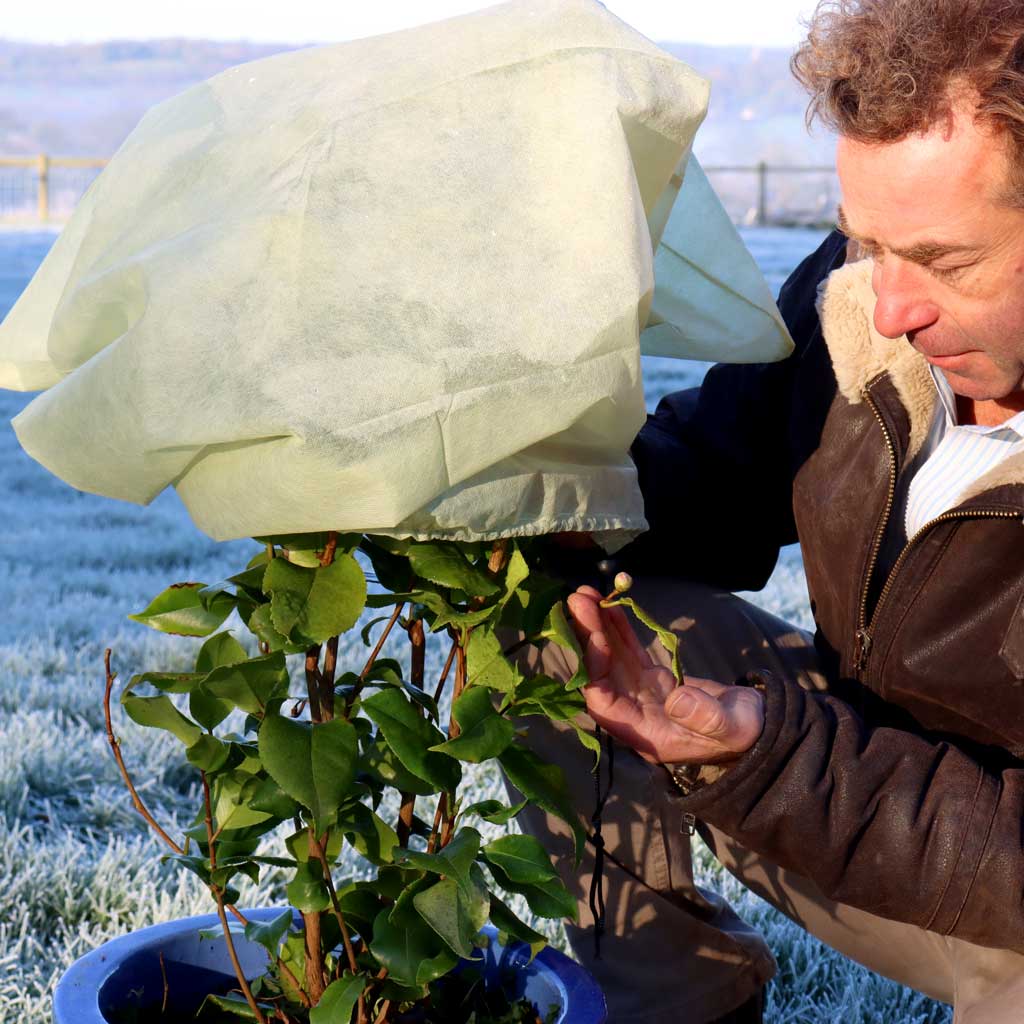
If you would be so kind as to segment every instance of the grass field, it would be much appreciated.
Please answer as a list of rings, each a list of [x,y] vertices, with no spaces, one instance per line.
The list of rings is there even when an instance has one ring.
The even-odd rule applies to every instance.
[[[241,567],[256,548],[252,542],[215,543],[196,531],[174,493],[164,493],[147,509],[75,492],[29,459],[19,447],[8,422],[32,398],[0,391],[0,1024],[46,1024],[50,1019],[49,996],[56,979],[72,960],[106,939],[148,924],[211,909],[197,880],[158,862],[162,849],[131,808],[102,733],[103,649],[109,645],[122,680],[144,669],[187,669],[198,642],[162,636],[124,618],[173,581],[214,581]],[[774,1024],[822,1024],[835,1021],[934,1024],[951,1019],[948,1009],[870,973],[825,948],[717,870],[705,849],[696,851],[703,883],[723,889],[743,916],[767,933],[781,970],[771,988],[768,1020]],[[145,800],[163,822],[182,824],[194,811],[197,796],[192,776],[181,766],[177,742],[163,735],[133,727],[118,716],[125,758],[135,769]],[[41,259],[51,239],[37,235],[0,235],[0,313],[2,317]],[[759,601],[778,613],[807,622],[799,553],[789,550]],[[751,247],[775,282],[814,241],[811,237],[753,235]],[[699,379],[699,369],[656,362],[649,366],[648,398]],[[472,780],[477,798],[500,794],[500,779],[483,771]],[[245,881],[241,905],[253,902],[252,884]],[[561,943],[559,926],[548,932]]]

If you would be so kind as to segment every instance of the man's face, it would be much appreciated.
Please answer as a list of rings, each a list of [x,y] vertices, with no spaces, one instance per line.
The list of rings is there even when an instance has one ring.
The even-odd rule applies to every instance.
[[[944,125],[890,144],[865,144],[841,138],[837,151],[837,165],[843,196],[841,224],[876,259],[872,281],[877,300],[874,322],[879,333],[894,340],[905,334],[912,345],[945,374],[954,392],[978,402],[997,401],[1024,393],[1024,209],[1009,205],[1005,195],[1009,180],[1009,157],[1001,138],[975,125],[969,111],[959,111]]]

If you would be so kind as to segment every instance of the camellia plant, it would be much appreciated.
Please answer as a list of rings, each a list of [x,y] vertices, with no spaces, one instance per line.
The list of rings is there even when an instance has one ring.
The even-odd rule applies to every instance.
[[[202,804],[179,843],[147,811],[122,757],[111,721],[112,652],[106,651],[106,733],[136,807],[173,851],[167,856],[198,876],[211,892],[237,978],[237,989],[208,995],[199,1019],[320,1024],[474,1020],[478,1024],[541,1020],[524,1002],[491,1009],[471,970],[452,970],[486,940],[480,931],[489,919],[501,937],[522,940],[536,953],[546,940],[508,908],[507,894],[521,894],[534,914],[549,918],[576,917],[576,906],[537,839],[516,833],[485,842],[473,819],[504,825],[523,807],[490,800],[468,804],[459,796],[464,764],[496,760],[522,796],[571,825],[577,864],[587,835],[558,768],[543,762],[523,744],[512,719],[534,715],[570,722],[583,708],[584,666],[566,683],[521,673],[512,655],[523,646],[554,643],[579,655],[577,640],[564,612],[563,585],[540,572],[529,540],[472,543],[422,542],[334,532],[256,538],[264,547],[240,573],[216,584],[177,582],[131,619],[164,632],[204,638],[191,673],[146,672],[132,677],[119,696],[125,711],[137,724],[168,731],[180,740],[201,784]],[[268,865],[285,869],[289,907],[269,921],[247,921],[231,882],[244,875],[256,882]],[[254,981],[244,977],[234,946],[239,934],[266,947],[268,970]],[[359,630],[368,654],[356,665],[339,665],[339,638],[358,627],[366,607],[385,610]],[[361,881],[336,877],[347,844],[377,868],[375,876]],[[229,630],[218,631],[234,610],[258,642],[253,658]],[[440,677],[427,679],[427,645],[433,637],[448,646]],[[292,692],[288,659],[303,659],[301,693]],[[575,726],[579,741],[600,757],[600,739]],[[398,794],[392,821],[381,815],[388,790]],[[380,589],[370,594],[362,565],[369,562]],[[406,643],[407,658],[393,658],[396,643]],[[523,639],[503,648],[510,634]],[[442,722],[440,704],[452,709]]]

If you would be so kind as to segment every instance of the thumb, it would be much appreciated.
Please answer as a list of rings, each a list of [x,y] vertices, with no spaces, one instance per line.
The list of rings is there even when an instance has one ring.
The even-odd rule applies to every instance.
[[[677,688],[666,699],[664,707],[666,713],[672,721],[692,732],[711,738],[721,738],[728,731],[729,721],[720,702],[716,699],[698,688],[684,685]]]

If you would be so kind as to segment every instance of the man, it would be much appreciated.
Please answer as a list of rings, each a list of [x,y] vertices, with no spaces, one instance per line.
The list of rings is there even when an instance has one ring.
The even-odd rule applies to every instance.
[[[677,689],[658,643],[597,603],[611,582],[594,578],[569,599],[592,680],[586,692],[590,716],[621,742],[605,818],[607,927],[602,960],[595,960],[586,930],[569,930],[577,952],[607,988],[613,1024],[760,1020],[761,989],[774,970],[770,952],[719,899],[692,885],[685,823],[692,820],[727,868],[800,924],[871,968],[956,1006],[956,1024],[1024,1021],[1024,88],[1024,3],[1019,0],[837,0],[820,4],[792,66],[811,94],[811,111],[839,132],[837,164],[842,190],[842,228],[796,271],[779,296],[798,351],[781,365],[715,368],[700,390],[668,396],[633,446],[652,530],[616,559],[636,576],[636,600],[679,632],[687,685]],[[812,639],[727,593],[764,585],[783,543],[800,540],[817,634]],[[593,781],[556,730],[530,726],[538,750],[563,764],[576,801],[592,800]],[[587,926],[591,859],[579,874],[562,864]],[[527,826],[553,844],[563,827],[529,807]],[[564,675],[572,668],[550,651],[543,668]],[[584,577],[583,558],[565,556],[567,571]],[[847,259],[848,237],[867,259]]]

